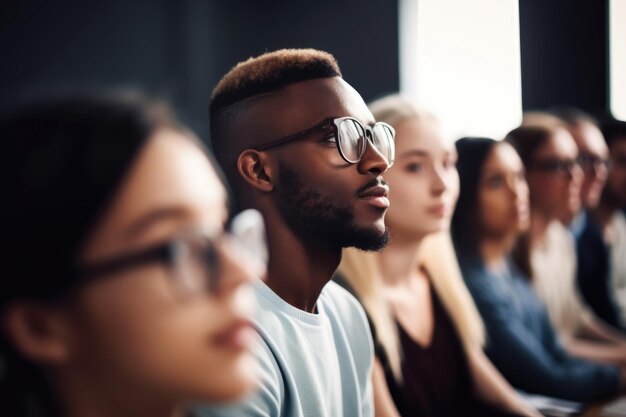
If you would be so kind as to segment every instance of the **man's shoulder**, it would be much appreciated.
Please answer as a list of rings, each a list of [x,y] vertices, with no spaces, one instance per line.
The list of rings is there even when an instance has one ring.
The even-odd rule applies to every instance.
[[[335,319],[343,322],[344,320],[357,321],[357,327],[364,322],[367,327],[367,320],[363,308],[358,300],[347,290],[335,282],[330,280],[325,286],[321,294],[318,302],[328,315],[336,315]]]
[[[358,356],[365,354],[366,356],[373,352],[373,345],[370,327],[364,310],[359,301],[348,291],[335,282],[331,280],[325,287],[320,296],[318,303],[319,308],[326,316],[330,322],[336,337],[336,343],[344,343],[350,346],[350,350],[356,355],[358,351]]]

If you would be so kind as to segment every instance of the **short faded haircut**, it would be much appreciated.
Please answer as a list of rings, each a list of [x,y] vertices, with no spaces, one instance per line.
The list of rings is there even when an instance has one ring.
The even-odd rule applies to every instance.
[[[335,58],[329,53],[313,49],[282,49],[254,57],[239,63],[223,76],[213,91],[210,103],[211,138],[213,150],[219,162],[223,167],[231,182],[237,182],[233,165],[236,159],[234,153],[238,151],[239,144],[235,143],[236,138],[232,138],[229,133],[235,120],[240,120],[237,116],[248,108],[262,102],[250,99],[278,92],[291,84],[321,78],[341,77],[341,73]]]
[[[290,84],[311,79],[341,76],[340,70],[334,57],[326,52],[313,49],[283,49],[260,55],[239,63],[228,72],[219,82],[213,91],[211,98],[210,111],[212,116],[219,110],[256,95],[276,91]]]

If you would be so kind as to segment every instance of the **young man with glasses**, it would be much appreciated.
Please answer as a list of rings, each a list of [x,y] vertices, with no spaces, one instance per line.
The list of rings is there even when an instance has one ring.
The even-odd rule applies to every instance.
[[[577,161],[583,173],[580,192],[581,208],[574,219],[568,226],[575,240],[576,248],[576,300],[584,306],[577,309],[585,311],[578,333],[587,337],[569,337],[569,346],[573,353],[588,359],[620,364],[626,361],[626,338],[611,327],[613,320],[607,321],[605,317],[609,317],[602,310],[609,307],[609,299],[605,297],[602,303],[590,302],[601,293],[606,293],[606,256],[597,256],[604,251],[604,244],[598,224],[594,214],[601,197],[610,165],[608,157],[608,148],[602,133],[593,117],[578,109],[571,107],[560,107],[550,111],[560,118],[576,143],[579,153]],[[599,310],[594,306],[600,304]]]
[[[213,92],[210,109],[212,141],[218,159],[232,184],[241,208],[256,208],[263,214],[267,228],[269,258],[266,282],[258,282],[255,287],[260,309],[255,324],[261,336],[261,345],[257,353],[262,369],[259,391],[246,401],[234,407],[197,409],[200,416],[373,416],[371,377],[373,348],[366,317],[357,301],[330,279],[340,261],[342,247],[351,246],[366,250],[378,250],[384,247],[388,239],[384,218],[389,202],[387,198],[388,188],[382,176],[394,159],[394,131],[389,125],[376,122],[360,95],[343,79],[334,58],[326,53],[314,50],[281,50],[262,55],[239,64],[224,76]]]
[[[525,165],[530,192],[531,210],[531,226],[527,237],[522,240],[518,252],[518,261],[526,270],[532,281],[533,288],[546,307],[552,323],[568,353],[573,356],[593,361],[621,364],[626,360],[624,345],[617,334],[599,320],[580,295],[577,283],[578,260],[576,243],[568,227],[581,209],[581,190],[583,174],[579,161],[579,149],[565,122],[551,114],[533,112],[525,114],[522,126],[508,134],[507,139],[518,151]],[[589,341],[590,337],[598,340]]]
[[[599,204],[593,209],[587,226],[579,238],[579,268],[578,277],[581,291],[596,313],[607,322],[626,333],[626,257],[626,219],[623,211],[626,206],[626,123],[622,121],[612,121],[602,125],[602,132],[605,138],[609,156],[609,168],[605,186],[601,194]]]
[[[550,111],[560,118],[568,129],[579,149],[579,159],[583,174],[583,180],[580,193],[581,209],[569,226],[570,230],[576,240],[577,264],[577,284],[585,301],[599,318],[605,322],[613,324],[617,323],[616,317],[610,307],[608,288],[606,279],[607,275],[607,257],[602,235],[600,228],[592,212],[598,205],[608,175],[608,149],[603,136],[594,119],[590,116],[575,108],[557,108]]]

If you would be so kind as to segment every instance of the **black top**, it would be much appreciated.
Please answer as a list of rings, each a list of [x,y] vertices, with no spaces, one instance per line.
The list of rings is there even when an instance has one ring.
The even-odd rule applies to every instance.
[[[579,230],[574,231],[577,248],[577,281],[579,289],[585,301],[592,309],[597,316],[608,323],[625,333],[626,325],[621,321],[617,306],[611,293],[610,282],[609,249],[605,243],[599,226],[590,214],[585,212],[576,220],[580,223]]]
[[[451,416],[506,416],[511,415],[489,407],[476,399],[467,359],[463,345],[446,310],[431,285],[429,286],[432,299],[434,327],[431,343],[427,346],[423,346],[413,340],[398,322],[399,335],[404,358],[402,367],[403,377],[402,385],[397,384],[391,375],[387,373],[387,382],[397,407],[402,416],[436,417]]]
[[[469,417],[480,416],[484,417],[515,416],[491,407],[481,402],[476,397],[463,345],[450,318],[436,293],[430,284],[430,292],[432,299],[434,326],[430,345],[422,346],[414,341],[404,330],[401,325],[397,323],[403,356],[402,370],[403,380],[401,384],[395,380],[385,351],[377,337],[376,329],[368,316],[374,342],[376,357],[381,362],[389,389],[398,410],[403,417],[415,416],[424,417]],[[341,277],[337,282],[351,290]]]

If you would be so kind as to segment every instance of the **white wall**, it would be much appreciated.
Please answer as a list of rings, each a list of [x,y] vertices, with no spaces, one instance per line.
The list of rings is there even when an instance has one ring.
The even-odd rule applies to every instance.
[[[431,110],[441,118],[451,138],[456,139],[462,136],[486,136],[500,139],[520,123],[522,114],[519,21],[518,0],[400,0],[400,80],[401,92],[412,97],[422,106]]]
[[[611,111],[615,117],[622,120],[626,120],[626,0],[610,0],[610,7],[610,83]]]

